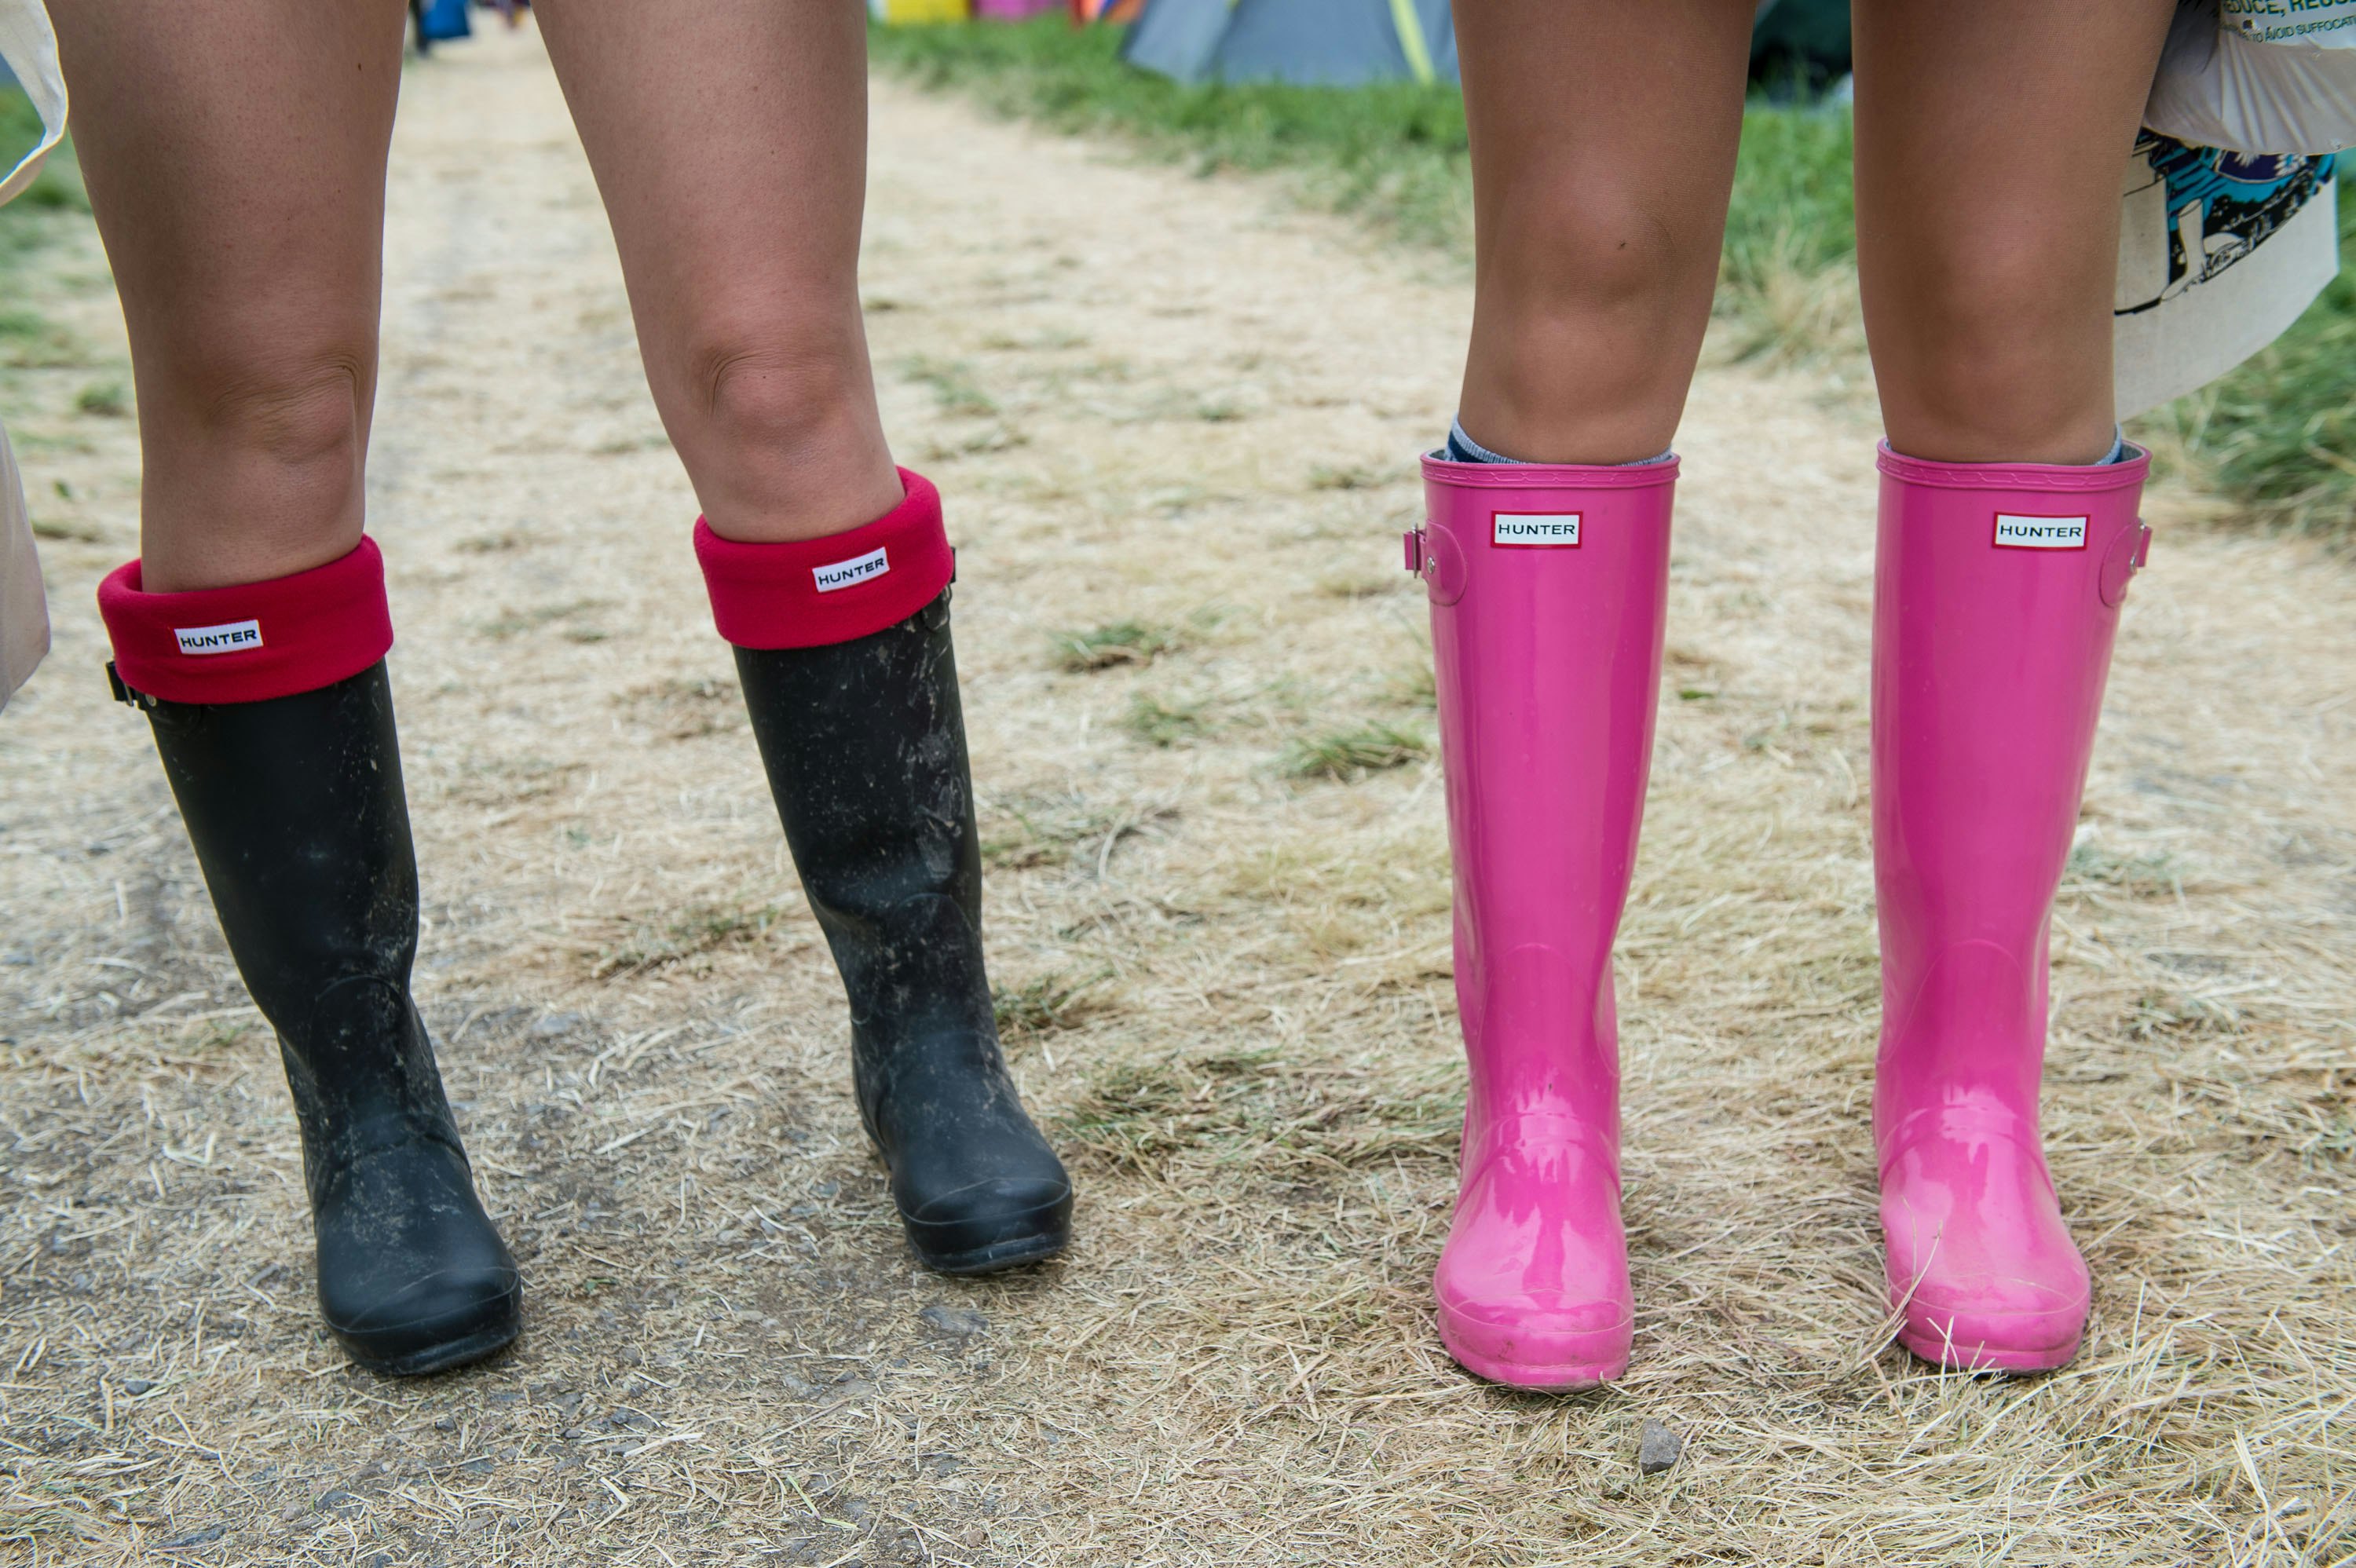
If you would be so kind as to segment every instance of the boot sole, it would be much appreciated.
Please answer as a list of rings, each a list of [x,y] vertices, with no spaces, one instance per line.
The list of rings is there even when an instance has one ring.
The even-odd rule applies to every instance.
[[[1999,1348],[1982,1343],[1967,1348],[1938,1330],[1908,1325],[1896,1335],[1899,1344],[1916,1358],[1932,1365],[1969,1372],[2033,1373],[2057,1370],[2072,1361],[2082,1346],[2083,1335],[2074,1335],[2063,1344],[2046,1348]]]
[[[1474,1348],[1474,1339],[1496,1339],[1498,1328],[1469,1320],[1459,1325],[1454,1313],[1443,1302],[1438,1311],[1440,1337],[1450,1356],[1468,1371],[1487,1381],[1525,1392],[1573,1392],[1599,1389],[1624,1376],[1630,1362],[1632,1325],[1576,1335],[1552,1334],[1545,1337],[1564,1341],[1558,1348],[1574,1351],[1572,1358],[1555,1361],[1529,1361],[1505,1357]]]
[[[1604,1388],[1626,1375],[1628,1359],[1585,1365],[1536,1366],[1492,1360],[1451,1348],[1450,1356],[1468,1371],[1488,1381],[1522,1392],[1561,1393],[1587,1392]]]
[[[1011,1239],[963,1253],[941,1253],[929,1251],[914,1239],[914,1223],[904,1221],[910,1232],[910,1246],[920,1263],[934,1272],[954,1275],[976,1275],[1001,1272],[1049,1259],[1062,1253],[1068,1244],[1068,1234],[1048,1233]]]

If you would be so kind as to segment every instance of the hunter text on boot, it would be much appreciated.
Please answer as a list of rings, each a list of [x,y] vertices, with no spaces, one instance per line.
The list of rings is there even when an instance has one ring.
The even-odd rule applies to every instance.
[[[2045,549],[2083,549],[2087,543],[2087,517],[2054,517],[1997,514],[1993,542],[2002,548]]]
[[[817,591],[820,592],[835,592],[881,576],[890,571],[886,549],[880,547],[871,552],[842,561],[812,569]]]
[[[248,620],[243,622],[193,628],[175,628],[175,636],[179,652],[185,655],[206,656],[243,651],[262,647],[262,641],[258,620]]]
[[[1581,514],[1497,514],[1494,515],[1493,542],[1497,546],[1514,548],[1553,547],[1577,547],[1580,542]]]

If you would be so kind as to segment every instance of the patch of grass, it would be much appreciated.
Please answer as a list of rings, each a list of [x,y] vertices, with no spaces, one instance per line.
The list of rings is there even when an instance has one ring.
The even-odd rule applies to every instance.
[[[1058,973],[1046,974],[1019,986],[992,987],[993,1018],[1002,1037],[1012,1040],[1077,1028],[1089,1018],[1106,1010],[1103,1001],[1084,997],[1088,990],[1111,976],[1108,969],[1075,981]]]
[[[33,518],[31,522],[32,532],[39,539],[84,543],[102,543],[106,537],[103,530],[88,522],[68,521],[45,516]]]
[[[658,730],[668,739],[681,740],[733,731],[744,727],[745,718],[741,694],[734,680],[672,677],[625,693],[616,699]]]
[[[505,640],[554,623],[564,622],[610,605],[612,601],[591,598],[558,604],[539,606],[524,611],[509,611],[496,620],[478,626],[479,634],[495,640]],[[604,634],[594,628],[575,627],[567,629],[567,635],[574,640],[602,640]]]
[[[1365,773],[1407,765],[1430,754],[1430,741],[1423,733],[1382,720],[1370,720],[1358,725],[1294,741],[1285,755],[1283,769],[1290,776],[1350,782]]]
[[[1089,673],[1124,665],[1150,663],[1162,656],[1178,651],[1184,645],[1175,628],[1132,619],[1125,619],[1092,628],[1055,633],[1050,640],[1059,667],[1069,673]]]
[[[490,554],[502,553],[528,547],[534,542],[531,536],[524,530],[510,528],[493,533],[472,536],[457,540],[454,548],[462,553],[476,554]]]
[[[1856,282],[1852,119],[1846,107],[1790,105],[1755,101],[1746,111],[1720,261],[1716,313],[1729,323],[1737,357],[1789,362],[1860,352],[1864,345]]]
[[[1430,662],[1419,662],[1395,674],[1386,684],[1386,697],[1402,706],[1430,711],[1437,709],[1436,670]]]
[[[101,417],[122,417],[128,413],[128,395],[120,382],[103,382],[87,386],[77,394],[74,406],[78,412]]]
[[[1215,1167],[1272,1179],[1294,1179],[1306,1172],[1362,1168],[1408,1159],[1446,1160],[1453,1151],[1461,1124],[1462,1100],[1451,1083],[1398,1086],[1356,1070],[1307,1065],[1274,1049],[1248,1048],[1180,1059],[1119,1063],[1098,1074],[1060,1126],[1073,1146],[1111,1168],[1162,1177],[1188,1168]]]
[[[2153,898],[2172,896],[2183,891],[2184,868],[2169,854],[2134,855],[2120,853],[2090,837],[2073,847],[2066,863],[2062,893],[2082,895],[2097,889],[2116,891],[2131,897]]]
[[[1019,869],[1042,865],[1061,856],[1076,856],[1100,846],[1106,836],[1120,831],[1123,815],[1075,792],[993,798],[982,803],[980,814],[981,855],[985,864],[993,869]]]
[[[931,389],[940,411],[957,417],[981,417],[998,412],[998,404],[973,380],[969,368],[961,362],[944,360],[926,356],[912,356],[901,361],[900,369],[906,378]]]
[[[1312,466],[1309,476],[1309,488],[1322,491],[1354,491],[1376,488],[1408,477],[1411,471],[1399,465],[1369,464],[1330,465],[1322,464]]]
[[[1169,702],[1148,693],[1133,694],[1130,707],[1121,722],[1130,732],[1151,746],[1164,749],[1202,739],[1212,728],[1205,715],[1205,705],[1200,702]]]
[[[2351,174],[2339,187],[2341,272],[2281,338],[2219,382],[2148,416],[2167,446],[2180,446],[2201,483],[2244,507],[2261,523],[2356,543],[2356,162],[2342,158]]]
[[[697,905],[669,915],[633,923],[621,941],[595,956],[589,970],[593,979],[627,978],[682,963],[697,955],[722,949],[749,947],[763,943],[783,912],[774,904],[753,905]]]

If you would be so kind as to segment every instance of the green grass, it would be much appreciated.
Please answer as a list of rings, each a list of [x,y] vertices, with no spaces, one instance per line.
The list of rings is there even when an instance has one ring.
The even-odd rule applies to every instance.
[[[1471,248],[1470,165],[1461,96],[1453,87],[1401,85],[1343,91],[1270,85],[1180,85],[1119,61],[1119,28],[1082,29],[1051,17],[1025,25],[871,30],[870,47],[879,66],[929,87],[954,90],[994,110],[1082,136],[1117,136],[1131,147],[1205,171],[1287,171],[1312,203],[1360,217],[1384,232],[1464,255]],[[2169,434],[2199,483],[2241,506],[2253,518],[2356,542],[2356,187],[2342,183],[2342,248],[2351,268],[2277,344],[2208,389],[2150,416],[2149,428]],[[1856,353],[1863,341],[1855,317],[1851,121],[1845,110],[1783,107],[1760,101],[1748,110],[1722,257],[1719,306],[1738,354],[1783,359]],[[1356,476],[1337,474],[1318,483],[1347,488]]]
[[[1372,721],[1294,741],[1284,758],[1284,772],[1296,778],[1321,778],[1347,783],[1367,773],[1407,765],[1426,756],[1431,749],[1429,738],[1417,731],[1385,721]]]
[[[903,375],[932,390],[940,411],[957,417],[979,417],[996,413],[999,405],[974,381],[970,368],[962,361],[943,360],[926,356],[912,356],[903,360],[899,368]]]
[[[1058,632],[1050,636],[1051,648],[1060,668],[1070,673],[1088,673],[1130,664],[1145,664],[1183,647],[1178,629],[1130,618],[1090,628]]]
[[[1135,693],[1121,723],[1135,737],[1157,748],[1165,749],[1201,739],[1211,728],[1202,702],[1167,701],[1148,694]]]

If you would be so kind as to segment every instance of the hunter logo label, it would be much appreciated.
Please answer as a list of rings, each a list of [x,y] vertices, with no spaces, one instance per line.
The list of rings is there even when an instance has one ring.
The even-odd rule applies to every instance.
[[[1580,542],[1581,514],[1515,514],[1498,513],[1493,515],[1493,541],[1495,546],[1510,548],[1578,547]]]
[[[2000,548],[2040,549],[2083,549],[2086,548],[2088,520],[2086,517],[2062,517],[1997,514],[1995,523],[1994,544]]]
[[[871,552],[843,561],[812,569],[817,591],[822,593],[842,590],[884,575],[890,570],[885,548],[880,547]]]
[[[175,628],[175,635],[179,653],[191,656],[210,656],[258,649],[263,645],[258,619],[241,622],[194,628]]]

